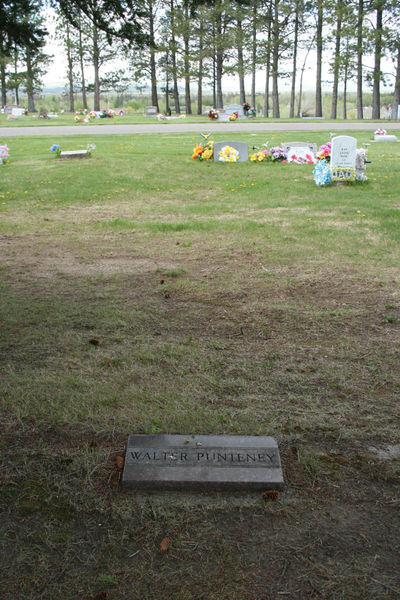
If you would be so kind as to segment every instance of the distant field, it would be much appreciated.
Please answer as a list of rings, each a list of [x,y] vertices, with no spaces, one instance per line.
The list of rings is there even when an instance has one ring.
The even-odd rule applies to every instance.
[[[190,159],[197,136],[192,134],[108,136],[90,136],[90,125],[78,124],[84,135],[9,139],[10,163],[0,167],[0,346],[1,504],[2,599],[65,600],[264,600],[321,598],[335,600],[393,600],[400,597],[398,562],[399,498],[400,340],[400,144],[370,144],[367,183],[319,188],[314,184],[311,165],[201,163]],[[119,491],[120,461],[129,432],[256,434],[277,437],[287,486],[276,502],[264,502],[260,495],[132,495]],[[97,145],[90,160],[58,161],[48,148],[57,141],[65,151]],[[288,134],[235,134],[235,138],[255,146],[288,142]],[[327,142],[327,134],[309,131],[306,141]],[[105,122],[148,122],[156,120],[128,116]],[[371,140],[371,132],[357,131],[358,146]],[[172,539],[168,553],[159,549],[164,537]],[[33,125],[56,123],[26,116]],[[57,123],[72,124],[72,115],[64,115]]]

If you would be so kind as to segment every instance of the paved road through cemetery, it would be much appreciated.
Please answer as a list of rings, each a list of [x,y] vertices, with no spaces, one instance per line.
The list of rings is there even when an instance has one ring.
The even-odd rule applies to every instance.
[[[369,121],[353,122],[311,121],[305,120],[300,122],[270,122],[253,122],[244,121],[225,123],[205,122],[207,123],[163,122],[140,124],[97,125],[93,123],[62,126],[22,127],[0,127],[0,138],[28,136],[45,136],[100,135],[113,135],[120,134],[124,135],[141,134],[163,134],[195,132],[224,132],[228,134],[240,132],[252,132],[256,133],[280,131],[324,131],[337,132],[345,130],[374,130],[380,127],[385,127],[391,130],[400,130],[400,122],[377,122]]]

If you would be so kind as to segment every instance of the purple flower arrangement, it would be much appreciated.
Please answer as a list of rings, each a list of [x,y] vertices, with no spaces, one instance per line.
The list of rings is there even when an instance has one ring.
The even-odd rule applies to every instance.
[[[273,147],[269,149],[268,159],[272,161],[285,162],[287,161],[287,155],[286,151],[282,148],[278,146],[277,147]]]

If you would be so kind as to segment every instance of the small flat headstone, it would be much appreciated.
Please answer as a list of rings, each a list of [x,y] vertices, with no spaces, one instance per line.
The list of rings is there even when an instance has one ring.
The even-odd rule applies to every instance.
[[[70,159],[71,158],[88,158],[89,156],[88,150],[75,150],[73,151],[62,151],[60,154],[60,158]]]
[[[122,488],[137,490],[162,490],[221,491],[282,489],[284,485],[278,446],[274,438],[261,436],[175,435],[161,434],[147,435],[129,435],[122,479]]]
[[[387,135],[374,135],[374,141],[377,142],[397,142],[397,136],[395,135],[391,135],[385,134]]]
[[[224,146],[228,146],[232,147],[237,150],[239,154],[239,158],[237,162],[248,162],[248,143],[244,142],[232,141],[224,141],[222,142],[214,142],[213,151],[213,158],[214,162],[219,162],[219,153],[223,148]]]

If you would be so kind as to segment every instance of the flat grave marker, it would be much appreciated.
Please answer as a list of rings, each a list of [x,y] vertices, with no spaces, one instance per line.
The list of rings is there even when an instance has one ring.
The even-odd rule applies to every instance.
[[[60,158],[66,159],[77,158],[88,158],[89,154],[88,150],[74,150],[72,151],[62,151],[60,154]]]
[[[282,489],[284,484],[278,447],[274,438],[265,436],[172,435],[164,434],[143,435],[129,435],[121,486],[126,489],[143,490],[231,491],[240,490],[250,491],[255,490]]]

